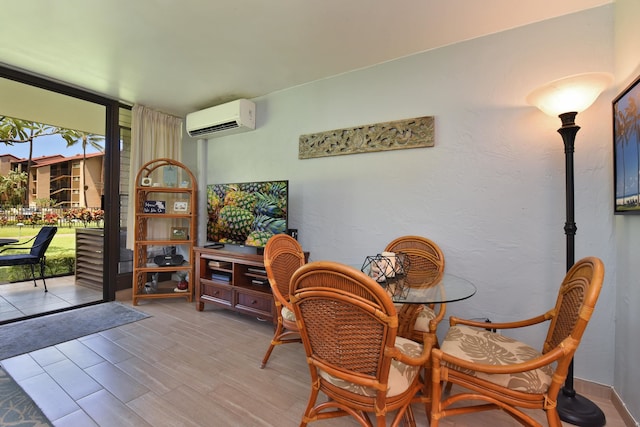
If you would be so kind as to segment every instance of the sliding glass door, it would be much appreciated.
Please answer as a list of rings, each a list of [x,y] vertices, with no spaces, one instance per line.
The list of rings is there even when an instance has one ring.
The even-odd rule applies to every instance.
[[[128,155],[130,148],[130,109],[113,100],[0,66],[0,237],[14,238],[20,241],[26,240],[45,224],[58,226],[58,232],[47,253],[46,278],[49,291],[45,294],[40,279],[36,280],[37,287],[17,269],[2,267],[7,273],[0,272],[0,302],[5,299],[0,316],[0,323],[113,299],[118,288],[126,288],[130,282],[130,252],[122,245],[126,238],[126,223],[120,213],[127,205]],[[121,164],[127,165],[121,176]]]

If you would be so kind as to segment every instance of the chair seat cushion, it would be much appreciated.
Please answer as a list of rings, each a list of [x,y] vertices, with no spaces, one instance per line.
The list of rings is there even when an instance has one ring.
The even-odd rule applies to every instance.
[[[434,310],[428,306],[424,305],[422,310],[418,314],[418,315],[414,324],[414,330],[422,332],[429,332],[429,325],[430,321],[436,318],[436,314]]]
[[[282,318],[286,320],[292,322],[296,322],[296,318],[294,312],[289,309],[285,306],[283,305],[281,310]]]
[[[426,305],[422,305],[422,308],[419,312],[416,318],[413,329],[420,332],[429,332],[429,325],[430,321],[436,318],[436,313],[433,309]],[[395,303],[394,305],[398,313],[402,308],[403,304],[399,303]]]
[[[389,387],[387,393],[388,397],[395,396],[405,392],[413,382],[420,371],[421,366],[413,366],[405,364],[393,359],[391,363],[388,383]],[[318,374],[327,381],[336,386],[354,393],[371,397],[375,396],[375,389],[355,384],[335,377],[320,369]],[[416,358],[421,356],[423,349],[422,345],[411,340],[398,336],[396,338],[395,347],[401,351],[405,355]]]
[[[6,255],[0,256],[0,266],[25,265],[34,264],[38,264],[40,259],[39,257],[28,254],[16,254],[12,255]]]
[[[443,352],[462,359],[473,362],[494,365],[506,365],[523,362],[539,357],[541,353],[528,345],[500,334],[483,329],[475,328],[464,325],[455,325],[450,328],[443,342],[440,347]],[[553,371],[551,365],[530,371],[510,374],[489,374],[481,372],[464,370],[448,365],[451,369],[459,369],[467,374],[513,390],[517,390],[529,393],[545,393],[551,383]]]

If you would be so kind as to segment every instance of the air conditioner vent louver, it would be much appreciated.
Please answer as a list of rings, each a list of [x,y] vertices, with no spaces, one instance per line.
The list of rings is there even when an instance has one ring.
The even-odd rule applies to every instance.
[[[186,118],[186,123],[187,131],[191,137],[196,137],[200,138],[221,136],[255,129],[255,104],[245,99],[241,99],[209,108],[203,110],[188,114]]]
[[[194,130],[190,132],[191,136],[199,136],[209,134],[239,127],[238,123],[234,121],[235,122],[229,122]]]

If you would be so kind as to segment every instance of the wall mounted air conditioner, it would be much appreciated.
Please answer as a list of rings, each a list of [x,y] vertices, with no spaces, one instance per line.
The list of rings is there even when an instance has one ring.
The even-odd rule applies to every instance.
[[[244,99],[239,99],[230,102],[187,114],[186,119],[186,128],[189,135],[195,138],[211,138],[236,133],[243,132],[255,129],[255,104],[251,101]]]

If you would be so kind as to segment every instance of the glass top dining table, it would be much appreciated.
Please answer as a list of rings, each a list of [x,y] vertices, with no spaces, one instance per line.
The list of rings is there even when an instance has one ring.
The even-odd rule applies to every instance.
[[[432,304],[456,302],[470,298],[476,293],[476,288],[474,284],[468,280],[448,273],[444,273],[436,276],[428,276],[422,279],[413,278],[409,281],[402,278],[392,280],[387,283],[382,285],[386,287],[392,297],[393,303],[414,304]]]
[[[398,335],[411,339],[416,334],[414,330],[417,317],[422,310],[424,305],[443,304],[464,300],[473,296],[476,292],[476,286],[468,280],[448,273],[426,272],[422,274],[413,272],[409,277],[395,277],[379,284],[385,288],[395,304],[402,304],[398,309],[398,316],[399,320]]]
[[[379,281],[374,276],[366,261],[363,267],[353,266],[375,280],[386,289],[392,300],[397,305],[401,305],[398,309],[399,324],[398,335],[411,339],[414,334],[414,325],[419,312],[423,310],[423,305],[442,304],[465,300],[473,296],[476,292],[476,286],[469,280],[452,274],[432,271],[411,271],[409,275],[399,275]]]

